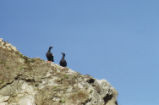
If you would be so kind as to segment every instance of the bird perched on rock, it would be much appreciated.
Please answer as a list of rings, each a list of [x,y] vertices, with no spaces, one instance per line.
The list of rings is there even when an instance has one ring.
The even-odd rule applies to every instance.
[[[65,59],[65,53],[62,52],[62,57],[60,61],[60,66],[66,67],[67,65],[67,63]]]
[[[50,62],[54,62],[54,57],[52,53],[51,54],[51,49],[54,47],[50,46],[46,54],[47,60]]]

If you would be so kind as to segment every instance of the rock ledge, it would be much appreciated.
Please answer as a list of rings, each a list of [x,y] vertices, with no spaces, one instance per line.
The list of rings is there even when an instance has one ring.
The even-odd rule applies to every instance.
[[[46,61],[42,60],[39,58],[29,58],[21,54],[15,47],[8,43],[0,39],[0,105],[117,105],[117,91],[105,80],[97,80],[92,77],[88,75],[83,75],[68,68],[64,68],[56,64],[52,63],[47,63]]]

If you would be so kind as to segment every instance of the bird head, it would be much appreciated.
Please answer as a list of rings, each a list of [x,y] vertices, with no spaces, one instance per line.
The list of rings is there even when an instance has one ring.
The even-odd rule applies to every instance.
[[[54,47],[50,46],[49,49],[52,49]]]
[[[64,52],[60,53],[64,56],[65,56],[65,53]]]

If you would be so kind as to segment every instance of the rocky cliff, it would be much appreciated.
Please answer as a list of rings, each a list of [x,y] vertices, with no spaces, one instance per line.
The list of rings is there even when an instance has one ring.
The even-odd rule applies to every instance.
[[[64,68],[58,65],[53,63],[49,63],[39,58],[29,58],[21,54],[15,47],[8,43],[0,39],[0,105],[117,105],[117,100],[116,102],[117,95],[117,91],[105,80],[97,80],[92,77],[88,75],[83,75],[68,68]]]

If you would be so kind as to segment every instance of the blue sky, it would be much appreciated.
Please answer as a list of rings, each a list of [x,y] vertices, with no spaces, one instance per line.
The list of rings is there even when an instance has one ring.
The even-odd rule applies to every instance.
[[[68,63],[68,67],[83,74],[89,74],[96,78],[101,79],[106,78],[119,92],[118,100],[120,105],[159,105],[158,96],[159,98],[159,86],[158,82],[159,78],[159,27],[159,0],[85,0],[0,0],[0,37],[16,46],[24,55],[31,57],[39,57],[42,59],[46,60],[45,53],[50,45],[54,46],[52,51],[55,57],[55,63],[58,63],[61,58],[61,52],[65,52]]]

